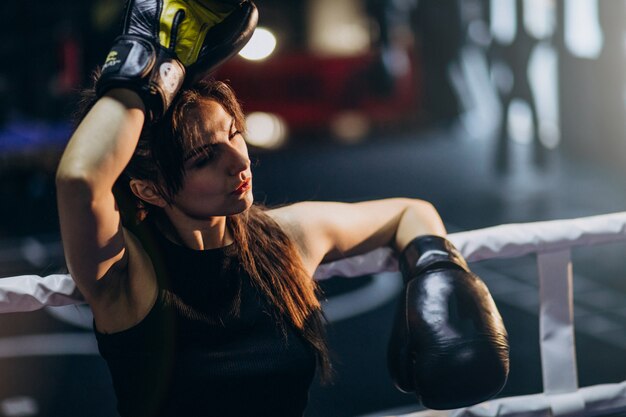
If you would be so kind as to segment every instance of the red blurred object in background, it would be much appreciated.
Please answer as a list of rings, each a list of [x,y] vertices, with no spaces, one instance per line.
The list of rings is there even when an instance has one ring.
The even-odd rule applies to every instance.
[[[383,54],[376,49],[354,56],[319,56],[305,52],[278,53],[262,61],[248,61],[238,56],[222,66],[216,74],[216,78],[228,81],[237,93],[246,113],[257,112],[272,113],[284,119],[291,134],[315,134],[332,133],[332,123],[344,114],[361,114],[372,128],[412,122],[417,119],[421,104],[420,72],[414,55],[408,51],[395,51],[391,67],[396,69],[389,72],[383,62]]]

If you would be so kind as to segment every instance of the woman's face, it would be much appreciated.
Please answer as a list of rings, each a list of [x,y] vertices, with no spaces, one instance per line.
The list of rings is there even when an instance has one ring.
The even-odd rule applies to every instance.
[[[210,100],[202,103],[198,108],[191,110],[187,118],[187,123],[196,123],[203,143],[197,144],[185,153],[184,159],[185,175],[182,187],[173,199],[171,207],[191,218],[200,220],[215,216],[229,215],[239,213],[250,207],[253,201],[252,188],[252,177],[247,147],[243,137],[235,125],[235,119],[216,101]]]

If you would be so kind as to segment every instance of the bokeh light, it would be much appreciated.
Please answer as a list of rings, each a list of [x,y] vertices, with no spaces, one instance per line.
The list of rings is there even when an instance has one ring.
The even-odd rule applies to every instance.
[[[248,131],[246,139],[249,144],[262,148],[269,149],[275,149],[281,146],[285,143],[287,132],[286,123],[280,118],[273,114],[261,112],[253,112],[246,116],[247,129]]]
[[[248,43],[239,53],[243,58],[255,61],[264,59],[271,55],[274,50],[275,50],[277,42],[276,38],[272,32],[262,27],[258,27]]]

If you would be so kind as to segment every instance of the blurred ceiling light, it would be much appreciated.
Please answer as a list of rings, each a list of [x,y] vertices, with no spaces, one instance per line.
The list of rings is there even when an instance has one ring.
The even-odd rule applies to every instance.
[[[246,115],[247,131],[246,141],[251,145],[267,149],[275,149],[283,145],[286,139],[287,133],[287,128],[285,122],[276,115],[268,113],[258,112],[254,112]]]
[[[556,4],[551,0],[524,0],[523,6],[524,14],[523,18],[526,31],[532,36],[538,39],[544,39],[552,35],[554,32],[556,24]]]
[[[310,49],[316,54],[330,56],[351,56],[360,54],[368,50],[371,43],[369,27],[370,23],[365,14],[360,0],[317,0],[308,2],[307,16],[308,20]]]
[[[275,49],[277,43],[276,38],[269,30],[258,26],[254,32],[250,40],[246,45],[239,53],[243,58],[255,61],[267,58]]]
[[[493,39],[494,39],[501,44],[509,45],[515,40],[517,30],[516,9],[516,0],[490,0],[490,12],[491,32]]]
[[[559,116],[560,112],[559,108],[558,79],[558,52],[547,42],[540,42],[533,50],[529,59],[528,70],[528,78],[536,107],[539,126],[539,138],[542,144],[549,149],[553,149],[558,146],[560,141]]]
[[[598,58],[602,49],[603,41],[603,35],[599,20],[598,11],[598,0],[569,0],[564,3],[564,20],[565,44],[568,50],[575,56],[582,58],[594,59]]]

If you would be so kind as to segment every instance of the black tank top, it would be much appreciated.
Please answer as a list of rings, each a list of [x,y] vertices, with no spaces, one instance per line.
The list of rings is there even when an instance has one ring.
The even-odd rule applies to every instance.
[[[159,258],[153,257],[159,283],[159,296],[149,314],[138,324],[127,330],[111,334],[103,334],[95,331],[100,353],[108,364],[118,402],[118,410],[122,417],[209,416],[302,416],[308,397],[308,390],[315,371],[315,354],[310,345],[303,340],[289,324],[279,326],[276,314],[239,265],[234,246],[202,251],[193,250],[174,244],[158,234],[152,251],[159,253]]]

